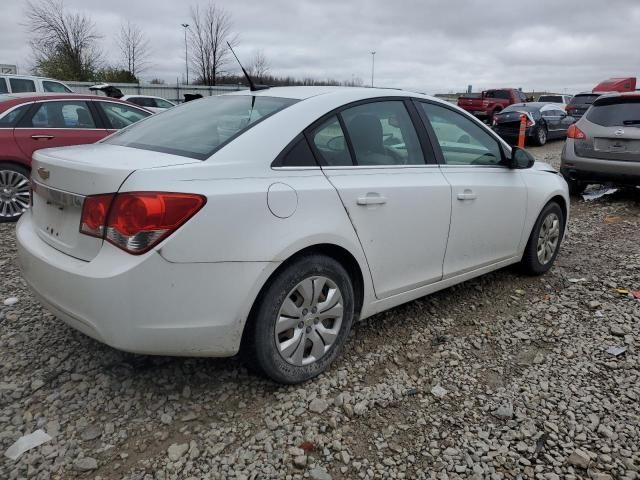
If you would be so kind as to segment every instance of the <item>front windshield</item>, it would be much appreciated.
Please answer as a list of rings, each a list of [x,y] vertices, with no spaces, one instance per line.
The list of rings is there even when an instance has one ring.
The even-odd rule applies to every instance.
[[[184,156],[204,160],[226,143],[242,133],[258,122],[298,101],[285,98],[246,95],[226,95],[212,97],[190,102],[167,110],[161,115],[155,115],[108,138],[104,143],[112,144]]]

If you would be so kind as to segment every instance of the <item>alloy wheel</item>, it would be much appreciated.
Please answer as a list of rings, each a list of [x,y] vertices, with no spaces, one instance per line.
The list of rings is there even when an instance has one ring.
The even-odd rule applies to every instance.
[[[540,145],[544,145],[545,144],[547,139],[547,135],[545,129],[543,128],[539,128],[538,131],[538,141]]]
[[[544,265],[550,262],[559,244],[560,234],[560,220],[557,214],[552,212],[544,220],[541,225],[537,243],[537,256],[540,263]]]
[[[28,177],[21,173],[13,170],[0,170],[0,218],[7,220],[15,219],[19,217],[29,208],[30,200],[30,186]]]
[[[344,307],[342,294],[336,284],[329,278],[322,276],[313,276],[305,279],[299,283],[288,293],[280,307],[274,330],[274,337],[278,351],[284,360],[290,364],[297,366],[309,365],[323,357],[337,340],[343,320]]]

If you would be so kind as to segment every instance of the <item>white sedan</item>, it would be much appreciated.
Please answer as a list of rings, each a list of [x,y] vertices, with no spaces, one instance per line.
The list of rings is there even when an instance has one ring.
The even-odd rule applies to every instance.
[[[323,87],[286,87],[242,92],[190,102],[144,120],[94,145],[38,150],[33,158],[33,207],[17,224],[19,259],[24,277],[44,306],[63,321],[94,338],[116,348],[137,353],[190,356],[231,356],[241,349],[249,354],[251,363],[277,382],[298,383],[316,376],[330,365],[345,344],[352,322],[510,264],[520,263],[527,273],[542,274],[552,266],[559,249],[569,214],[568,185],[549,165],[537,163],[527,151],[509,147],[487,127],[457,107],[427,96],[395,90]]]
[[[169,108],[173,108],[176,104],[170,101],[160,97],[144,95],[123,95],[120,99],[137,105],[142,106],[154,113],[158,113],[163,112]]]

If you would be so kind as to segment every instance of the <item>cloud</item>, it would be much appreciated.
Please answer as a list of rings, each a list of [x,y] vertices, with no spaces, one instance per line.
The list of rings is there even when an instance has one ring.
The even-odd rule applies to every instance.
[[[407,88],[432,93],[464,90],[471,83],[476,90],[489,87],[510,86],[541,90],[576,92],[589,89],[606,77],[636,74],[635,67],[640,64],[640,52],[635,45],[637,26],[640,22],[640,4],[623,0],[598,1],[592,0],[574,1],[538,0],[535,4],[502,0],[400,0],[396,2],[377,0],[322,0],[277,0],[263,1],[238,0],[217,2],[231,15],[240,42],[237,51],[240,57],[248,61],[255,49],[262,49],[268,57],[274,74],[350,80],[354,75],[369,83],[371,72],[371,51],[375,51],[375,83],[379,86]],[[108,60],[114,64],[119,59],[115,39],[121,22],[128,20],[138,25],[149,39],[152,47],[151,66],[143,78],[159,77],[171,82],[184,72],[184,41],[181,23],[189,20],[189,4],[143,0],[65,0],[66,8],[89,14],[102,36],[101,45]],[[23,72],[29,68],[29,37],[24,24],[25,2],[8,2],[3,7],[4,22],[0,45],[0,63],[16,63]]]

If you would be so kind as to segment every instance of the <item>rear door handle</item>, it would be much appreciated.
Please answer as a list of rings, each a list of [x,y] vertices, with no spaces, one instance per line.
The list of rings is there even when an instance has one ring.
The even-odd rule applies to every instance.
[[[470,200],[474,200],[478,197],[477,196],[473,191],[469,189],[465,189],[464,192],[460,193],[457,194],[457,199],[461,201]]]
[[[31,138],[35,140],[49,140],[55,138],[54,136],[50,135],[32,135]]]
[[[365,195],[357,198],[357,205],[381,205],[386,203],[386,197],[374,192],[370,192]]]

